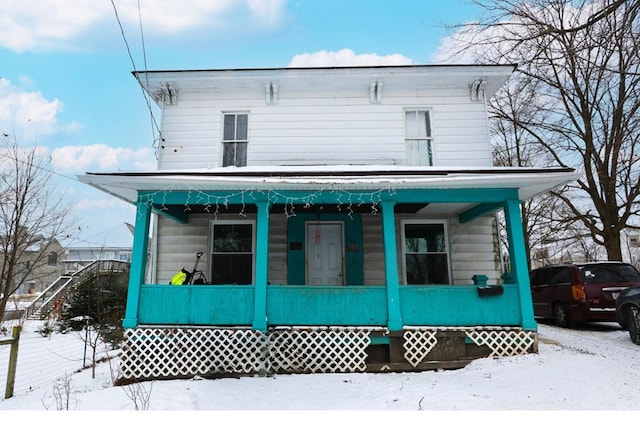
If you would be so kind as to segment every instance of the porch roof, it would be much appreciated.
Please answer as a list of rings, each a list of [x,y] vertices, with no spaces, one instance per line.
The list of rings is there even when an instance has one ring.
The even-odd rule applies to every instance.
[[[580,174],[571,168],[527,168],[523,167],[451,168],[404,166],[344,166],[269,166],[232,167],[197,169],[99,173],[88,172],[77,177],[80,181],[130,203],[137,201],[138,191],[243,190],[388,190],[413,189],[502,188],[517,189],[521,201],[577,179]]]

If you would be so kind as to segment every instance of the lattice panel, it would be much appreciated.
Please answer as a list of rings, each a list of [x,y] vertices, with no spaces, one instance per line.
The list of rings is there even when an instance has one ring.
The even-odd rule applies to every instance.
[[[370,344],[370,332],[362,329],[337,328],[335,329],[305,329],[277,330],[269,335],[269,359],[271,363],[270,369],[275,372],[311,373],[322,372],[351,372],[364,371],[366,367],[365,360],[367,356],[365,350]]]
[[[403,337],[404,358],[415,368],[429,353],[437,344],[436,331],[434,330],[409,330],[404,332]]]
[[[274,330],[269,336],[252,330],[237,329],[187,328],[140,328],[128,330],[121,357],[121,373],[123,378],[149,378],[190,376],[216,373],[301,372],[356,372],[365,370],[366,349],[370,343],[369,331],[361,329],[338,328],[332,329],[308,329]]]
[[[495,357],[518,355],[529,353],[529,349],[534,345],[536,338],[536,333],[531,331],[517,330],[470,330],[465,333],[476,345],[487,345],[492,351],[490,356]]]
[[[342,327],[288,328],[270,330],[268,334],[248,329],[196,328],[141,328],[126,330],[126,339],[121,356],[121,378],[128,379],[173,378],[222,373],[251,374],[264,373],[321,373],[366,371],[366,350],[371,344],[370,329]],[[526,354],[536,342],[536,332],[514,328],[504,328],[431,327],[405,330],[403,334],[404,357],[415,369],[438,344],[436,336],[438,331],[455,331],[463,333],[477,345],[487,345],[491,350],[490,356],[497,357]]]
[[[264,334],[251,330],[233,330],[202,328],[171,328],[161,329],[139,328],[126,331],[126,342],[121,355],[121,369],[123,378],[144,378],[189,376],[223,372],[228,373],[249,373],[263,370],[265,365],[264,349],[267,340]]]

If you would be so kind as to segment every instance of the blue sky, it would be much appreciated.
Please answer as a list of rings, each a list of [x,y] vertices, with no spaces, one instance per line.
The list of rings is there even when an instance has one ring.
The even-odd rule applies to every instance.
[[[155,165],[152,124],[145,99],[130,71],[134,69],[198,69],[399,64],[433,64],[442,40],[451,32],[445,26],[476,20],[481,11],[466,0],[112,0],[21,0],[0,2],[0,131],[26,146],[38,145],[50,155],[56,172],[54,193],[73,203],[76,223],[82,234],[73,244],[95,243],[112,229],[120,229],[123,222],[133,223],[135,215],[132,207],[76,181],[75,176],[87,172],[152,169]]]

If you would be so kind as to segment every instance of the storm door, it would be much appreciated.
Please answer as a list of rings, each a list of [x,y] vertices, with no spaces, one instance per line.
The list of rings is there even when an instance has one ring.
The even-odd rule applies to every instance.
[[[343,226],[342,222],[307,222],[306,227],[306,245],[307,285],[344,285],[344,274],[343,269],[344,259]]]

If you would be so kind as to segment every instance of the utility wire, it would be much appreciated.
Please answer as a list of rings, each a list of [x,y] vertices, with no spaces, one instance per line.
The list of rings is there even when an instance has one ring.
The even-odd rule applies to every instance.
[[[147,87],[149,87],[147,59],[145,42],[143,28],[141,11],[140,0],[137,1],[139,22],[141,41],[143,56],[145,76],[146,83]],[[154,134],[154,117],[152,112],[150,112],[151,116],[151,120],[152,134]],[[156,143],[156,139],[154,135],[154,148],[157,148]],[[158,129],[159,135],[161,133]]]
[[[126,49],[134,70],[137,70],[126,36],[120,19],[117,10],[114,0],[111,0],[111,2],[120,31],[126,47]],[[154,115],[152,109],[152,107],[147,94],[142,84],[136,76],[136,82],[137,80],[141,89],[147,105],[150,115],[152,123],[152,133],[155,129],[160,134],[161,132]],[[146,53],[145,55],[145,68],[146,66]],[[138,7],[140,11],[139,5],[138,1]],[[155,140],[155,133],[154,138]]]
[[[25,165],[34,167],[48,173],[52,174],[71,180],[75,182],[79,182],[80,181],[76,178],[59,173],[51,169],[43,167],[34,163],[30,163],[17,157],[8,155],[0,152],[0,156],[10,160],[19,162]]]

